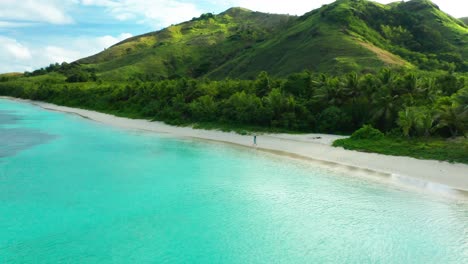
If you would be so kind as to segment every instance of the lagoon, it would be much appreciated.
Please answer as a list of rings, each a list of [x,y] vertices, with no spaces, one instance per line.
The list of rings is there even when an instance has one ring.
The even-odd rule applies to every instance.
[[[412,192],[313,166],[308,162],[229,145],[148,132],[110,127],[78,116],[45,110],[29,104],[0,99],[0,263],[283,263],[468,263],[468,204],[423,193]]]

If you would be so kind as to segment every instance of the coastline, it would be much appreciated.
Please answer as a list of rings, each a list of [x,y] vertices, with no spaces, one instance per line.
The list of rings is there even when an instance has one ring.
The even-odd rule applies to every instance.
[[[389,183],[436,193],[447,196],[466,199],[468,195],[468,165],[456,163],[455,164],[431,160],[421,160],[409,157],[391,156],[347,150],[330,146],[333,141],[343,137],[339,136],[320,134],[303,134],[299,135],[285,134],[258,134],[256,149],[269,152],[308,160],[327,167],[340,167],[340,169],[362,174],[376,176],[379,180]],[[168,125],[161,122],[153,122],[148,120],[124,118],[89,110],[60,106],[48,103],[0,96],[0,98],[33,104],[47,110],[74,114],[104,124],[126,129],[137,130],[168,134],[172,136],[207,140],[232,144],[253,148],[253,135],[240,135],[233,132],[226,132],[211,130],[194,129],[190,127],[177,127]]]

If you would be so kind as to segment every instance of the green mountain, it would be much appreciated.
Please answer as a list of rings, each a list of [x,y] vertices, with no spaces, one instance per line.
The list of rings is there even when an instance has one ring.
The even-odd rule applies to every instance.
[[[282,77],[305,70],[337,74],[349,72],[375,72],[384,67],[409,68],[428,70],[468,71],[468,26],[443,12],[434,4],[427,0],[414,0],[406,2],[397,2],[386,5],[364,0],[338,0],[333,3],[312,11],[300,17],[260,13],[241,8],[232,8],[218,15],[205,14],[198,18],[154,32],[130,38],[115,45],[96,55],[76,61],[72,68],[77,65],[89,72],[95,73],[99,79],[106,81],[121,81],[137,79],[147,81],[185,77],[193,78],[206,77],[211,79],[236,78],[251,78],[257,76],[263,70],[274,76]]]
[[[199,77],[204,75],[259,43],[286,29],[288,25],[295,18],[285,15],[274,15],[255,12],[240,8],[232,8],[218,15],[206,14],[191,21],[168,27],[162,30],[131,38],[117,44],[98,54],[78,61],[80,64],[95,68],[106,79],[115,79],[116,75],[125,78],[132,76],[151,79],[174,78],[181,76]]]

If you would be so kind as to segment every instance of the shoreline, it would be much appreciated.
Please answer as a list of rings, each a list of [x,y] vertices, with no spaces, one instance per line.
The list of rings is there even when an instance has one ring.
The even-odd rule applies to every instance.
[[[385,183],[398,185],[455,198],[468,199],[468,165],[457,163],[451,163],[432,160],[421,160],[409,157],[392,156],[348,150],[331,146],[334,140],[345,137],[340,136],[321,134],[265,134],[257,134],[257,144],[256,149],[267,152],[290,157],[303,159],[332,169],[345,170],[354,174],[357,173],[361,176],[372,176]],[[120,128],[167,134],[177,137],[200,139],[237,145],[252,148],[253,144],[253,135],[240,135],[233,132],[225,132],[213,130],[194,129],[190,127],[174,127],[161,122],[139,119],[132,119],[120,117],[89,110],[60,106],[48,103],[0,96],[0,99],[4,99],[33,104],[46,110],[56,111],[73,114],[104,124]]]

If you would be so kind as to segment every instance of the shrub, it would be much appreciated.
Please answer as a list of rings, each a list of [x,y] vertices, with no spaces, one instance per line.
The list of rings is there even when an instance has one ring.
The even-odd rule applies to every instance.
[[[370,125],[364,125],[363,127],[356,131],[351,135],[351,139],[380,139],[384,138],[384,134],[379,130],[374,128]]]
[[[352,131],[352,121],[350,115],[339,108],[335,106],[332,106],[325,109],[320,115],[318,121],[318,131],[328,133],[344,133]]]
[[[385,133],[385,136],[388,138],[401,138],[403,135],[401,129],[397,128],[394,128],[389,131]]]

